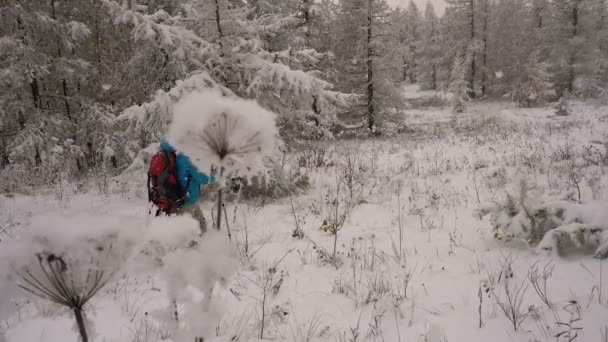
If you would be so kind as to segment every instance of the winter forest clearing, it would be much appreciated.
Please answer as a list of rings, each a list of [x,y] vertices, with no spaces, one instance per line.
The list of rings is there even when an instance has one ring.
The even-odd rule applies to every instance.
[[[608,78],[608,2],[601,0],[445,0],[446,11],[438,18],[430,1],[422,12],[412,2],[394,10],[383,0],[203,0],[55,1],[7,0],[0,3],[0,342],[305,341],[365,342],[555,341],[608,342]]]

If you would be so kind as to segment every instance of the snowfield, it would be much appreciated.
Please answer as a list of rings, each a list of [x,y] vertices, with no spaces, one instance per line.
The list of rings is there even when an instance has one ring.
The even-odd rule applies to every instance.
[[[143,168],[113,179],[109,193],[101,193],[93,186],[66,185],[33,195],[12,194],[0,196],[0,249],[35,230],[70,228],[105,229],[112,223],[140,241],[113,279],[85,306],[87,326],[96,342],[192,341],[192,335],[206,334],[205,341],[384,341],[388,342],[543,341],[608,341],[608,263],[592,256],[608,239],[604,231],[608,229],[608,107],[600,104],[574,103],[571,116],[557,118],[551,108],[520,109],[509,103],[478,103],[461,115],[452,116],[448,109],[408,109],[406,118],[410,131],[394,138],[321,143],[285,156],[284,172],[307,177],[312,187],[301,194],[275,200],[233,200],[225,204],[232,239],[229,243],[224,225],[220,235],[211,231],[198,246],[187,246],[198,227],[190,218],[152,218],[146,201]],[[480,218],[478,208],[503,203],[508,194],[516,198],[524,181],[530,189],[530,202],[543,203],[550,198],[569,198],[579,207],[578,216],[564,219],[563,224],[587,224],[598,234],[562,254],[559,245],[550,250],[528,246],[517,235],[507,241],[495,240],[492,217]],[[79,341],[71,311],[25,296],[25,292],[6,285],[0,302],[9,315],[0,325],[8,342],[64,342]],[[212,223],[213,200],[202,204],[207,220]],[[179,326],[173,320],[173,298],[178,298]],[[210,303],[207,289],[214,286]]]

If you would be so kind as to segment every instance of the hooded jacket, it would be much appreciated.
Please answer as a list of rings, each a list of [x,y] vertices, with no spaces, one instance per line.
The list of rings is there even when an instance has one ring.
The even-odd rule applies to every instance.
[[[164,139],[161,139],[160,146],[161,150],[169,152],[176,152],[176,169],[179,182],[182,187],[187,189],[187,198],[183,206],[188,206],[196,204],[199,200],[201,195],[201,186],[213,183],[215,182],[215,177],[206,175],[198,170],[191,161],[189,157],[178,151]]]

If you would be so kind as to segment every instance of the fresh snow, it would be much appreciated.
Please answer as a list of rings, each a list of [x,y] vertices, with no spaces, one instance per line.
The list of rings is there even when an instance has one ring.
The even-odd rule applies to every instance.
[[[358,142],[344,141],[316,144],[301,152],[285,155],[285,171],[306,173],[313,186],[307,193],[262,204],[252,201],[228,201],[226,206],[233,242],[229,241],[225,231],[208,233],[193,249],[186,246],[196,237],[196,223],[188,217],[152,217],[142,189],[145,161],[117,180],[117,189],[109,194],[79,191],[75,185],[64,185],[64,196],[57,196],[58,187],[32,196],[16,194],[0,197],[1,250],[11,257],[0,259],[3,274],[36,250],[20,248],[18,253],[9,253],[12,244],[30,244],[40,232],[53,231],[53,238],[42,246],[83,255],[87,245],[71,244],[89,235],[103,237],[110,231],[136,242],[119,248],[131,251],[112,281],[85,308],[95,341],[193,341],[193,336],[206,335],[205,341],[260,341],[262,303],[266,291],[264,340],[285,341],[557,341],[555,336],[571,327],[578,329],[578,341],[602,341],[608,315],[608,277],[605,263],[586,254],[561,257],[516,243],[504,244],[493,239],[490,219],[480,220],[476,213],[485,204],[503,199],[506,191],[514,194],[521,178],[552,193],[573,191],[567,167],[579,167],[596,182],[581,182],[582,204],[569,211],[566,222],[576,224],[583,216],[591,225],[606,225],[608,179],[605,167],[572,165],[560,155],[568,149],[575,160],[596,157],[587,147],[596,146],[600,157],[608,136],[606,107],[576,103],[571,117],[555,117],[551,108],[527,110],[500,103],[471,105],[462,115],[452,116],[449,109],[410,110],[407,115],[413,131],[396,138]],[[3,314],[0,326],[8,342],[36,341],[55,342],[77,341],[71,312],[27,296],[4,277],[0,310]],[[332,212],[333,202],[352,198],[348,187],[336,188],[354,162],[352,196],[354,205],[337,237],[337,263],[320,261],[319,249],[332,252],[334,236],[318,228]],[[511,289],[524,283],[521,311],[528,316],[516,333],[497,303],[505,300],[505,288]],[[546,293],[553,306],[545,306],[526,277],[536,266],[541,274],[546,265],[554,265]],[[182,325],[174,327],[172,299],[177,299]],[[208,221],[212,222],[213,201],[207,200],[201,205]],[[294,214],[306,237],[300,240],[291,237],[295,227]],[[206,120],[186,121],[180,129],[200,127]],[[401,252],[399,248],[399,225],[403,226]],[[480,292],[483,327],[479,327]]]

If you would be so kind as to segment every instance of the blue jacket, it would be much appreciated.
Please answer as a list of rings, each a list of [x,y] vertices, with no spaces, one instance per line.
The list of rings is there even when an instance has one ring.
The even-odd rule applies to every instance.
[[[201,186],[215,182],[215,177],[206,175],[207,174],[201,172],[195,167],[187,156],[178,152],[176,155],[176,168],[178,178],[181,186],[187,189],[187,198],[184,204],[186,206],[195,204],[199,201],[201,194]],[[171,152],[176,152],[175,148],[166,141],[167,140],[161,139],[160,146],[161,150]]]

